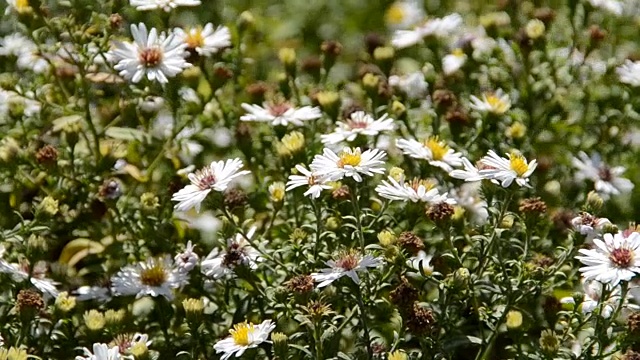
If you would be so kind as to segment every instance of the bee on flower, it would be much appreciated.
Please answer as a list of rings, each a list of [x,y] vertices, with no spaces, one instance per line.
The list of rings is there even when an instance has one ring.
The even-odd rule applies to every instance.
[[[128,42],[114,41],[114,47],[108,54],[115,64],[114,69],[119,71],[119,75],[134,83],[139,83],[145,75],[149,81],[157,81],[162,84],[168,83],[168,77],[174,77],[187,68],[191,66],[185,59],[188,54],[185,43],[173,33],[165,34],[164,32],[160,33],[153,27],[149,32],[144,22],[138,25],[132,24],[131,31],[134,42]]]
[[[257,228],[253,227],[244,235],[239,233],[227,240],[226,248],[223,252],[216,248],[212,250],[208,256],[201,262],[201,270],[204,275],[217,279],[232,274],[235,267],[243,265],[253,270],[257,268],[258,264],[262,259],[259,252],[249,242],[246,238],[252,238]]]
[[[286,102],[274,104],[265,103],[263,106],[249,104],[245,103],[241,104],[242,108],[248,113],[241,116],[240,121],[268,122],[273,126],[286,126],[290,123],[296,126],[303,126],[304,122],[317,119],[322,116],[321,110],[317,107],[305,106],[297,108]]]
[[[178,201],[174,208],[178,211],[186,211],[195,207],[196,211],[200,211],[201,204],[209,193],[213,190],[219,192],[224,192],[228,187],[231,181],[240,176],[251,173],[247,170],[239,171],[243,165],[241,160],[237,158],[232,160],[212,162],[209,166],[187,175],[191,183],[176,193],[172,197],[172,201]]]
[[[447,143],[436,136],[432,136],[423,142],[420,142],[412,139],[408,140],[404,139],[398,139],[396,142],[396,146],[402,150],[404,154],[417,159],[423,159],[428,161],[430,165],[438,167],[450,173],[454,167],[463,166],[462,153],[456,152],[447,145]]]
[[[367,271],[367,268],[371,268],[378,267],[382,262],[381,258],[376,258],[370,255],[364,255],[352,250],[350,251],[342,252],[336,260],[330,260],[325,263],[329,267],[311,274],[315,282],[319,282],[318,287],[319,288],[325,287],[344,276],[348,276],[354,283],[359,284],[360,280],[357,273],[363,271]]]
[[[226,360],[233,356],[238,357],[242,356],[246,350],[257,347],[259,345],[264,342],[269,342],[268,339],[270,333],[275,329],[276,325],[270,320],[266,320],[259,324],[255,324],[247,322],[236,324],[229,330],[230,336],[217,342],[214,346],[216,353],[223,353],[220,360]]]
[[[481,113],[489,113],[497,115],[501,115],[506,113],[511,107],[511,102],[510,98],[508,94],[504,93],[502,89],[498,89],[497,91],[493,92],[484,93],[481,98],[471,95],[470,98],[471,102],[469,106],[473,109]]]
[[[395,130],[394,119],[388,118],[388,114],[384,114],[380,119],[375,119],[370,115],[362,111],[357,111],[350,114],[349,120],[337,122],[337,127],[333,133],[321,135],[322,142],[326,145],[337,144],[343,141],[351,142],[355,140],[358,135],[368,136],[370,137],[375,136],[384,131],[390,131]]]
[[[307,169],[303,166],[298,164],[294,167],[301,175],[294,174],[289,176],[289,180],[286,185],[286,192],[302,186],[308,186],[309,188],[304,192],[304,196],[308,196],[313,199],[317,199],[323,190],[327,190],[333,187],[327,183],[326,179]]]
[[[386,157],[386,152],[378,149],[370,149],[362,152],[360,148],[345,148],[338,154],[327,148],[325,148],[322,155],[316,155],[310,166],[311,170],[320,177],[328,181],[336,181],[341,180],[346,177],[350,177],[359,182],[363,181],[362,175],[373,176],[377,173],[378,174],[384,173],[384,169],[382,166]]]
[[[509,187],[514,180],[520,187],[532,187],[529,183],[529,178],[537,166],[537,162],[535,159],[529,162],[523,155],[514,152],[507,154],[508,158],[501,157],[492,150],[489,150],[488,154],[479,161],[487,167],[479,171],[479,175],[486,179],[499,181],[502,187]]]

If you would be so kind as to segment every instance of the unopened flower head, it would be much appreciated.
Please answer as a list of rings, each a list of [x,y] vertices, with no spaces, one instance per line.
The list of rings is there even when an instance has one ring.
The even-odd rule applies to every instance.
[[[145,76],[150,81],[157,81],[163,84],[168,82],[170,77],[174,77],[191,65],[186,62],[186,43],[172,33],[167,34],[163,33],[158,34],[157,29],[153,28],[149,31],[143,22],[138,25],[132,24],[131,31],[134,41],[133,43],[116,41],[114,43],[115,48],[109,52],[115,64],[114,69],[118,71],[121,76],[134,83],[141,81]]]
[[[282,156],[286,156],[290,157],[299,152],[304,148],[305,142],[305,137],[301,132],[293,131],[285,135],[284,135],[280,142],[276,144],[277,149],[278,153]]]
[[[191,183],[173,195],[171,200],[179,202],[175,206],[176,211],[186,211],[195,207],[196,211],[200,211],[201,204],[209,193],[213,190],[219,192],[224,192],[232,181],[238,177],[244,175],[251,173],[245,170],[239,171],[243,165],[241,160],[237,158],[230,160],[213,162],[208,166],[188,175],[188,177]]]

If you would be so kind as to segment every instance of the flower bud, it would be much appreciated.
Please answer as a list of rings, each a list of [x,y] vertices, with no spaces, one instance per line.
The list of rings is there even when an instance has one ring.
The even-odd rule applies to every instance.
[[[282,182],[273,182],[268,188],[268,189],[270,196],[270,200],[275,203],[280,203],[284,200],[285,192],[285,184]]]
[[[587,196],[586,204],[587,210],[587,211],[591,213],[595,213],[599,211],[602,207],[604,203],[604,201],[602,197],[595,191],[590,191]]]
[[[91,310],[84,313],[83,317],[85,325],[88,330],[92,331],[97,332],[101,330],[105,327],[106,323],[104,315],[100,312],[96,310]]]
[[[252,28],[255,24],[255,18],[251,12],[249,11],[243,11],[238,17],[236,23],[237,27],[240,32],[244,32]]]
[[[388,230],[384,230],[377,235],[377,237],[379,241],[382,246],[387,247],[393,245],[396,241],[396,237],[394,233]]]
[[[38,207],[38,209],[40,212],[45,214],[49,216],[53,216],[57,214],[59,210],[59,205],[58,201],[49,196],[46,196],[41,202]]]
[[[185,313],[188,322],[194,323],[198,322],[202,315],[204,311],[204,303],[202,299],[196,298],[189,298],[182,301],[182,303]]]
[[[296,51],[292,48],[283,48],[279,50],[278,56],[280,60],[283,64],[288,75],[295,78],[296,68]]]
[[[516,310],[512,310],[507,313],[506,318],[506,324],[507,328],[511,329],[515,329],[520,327],[522,325],[523,321],[523,317],[521,312]]]
[[[399,182],[400,181],[404,178],[405,175],[404,170],[398,167],[392,167],[389,171],[389,177],[390,177]]]
[[[55,306],[57,310],[63,313],[67,313],[74,309],[76,305],[76,298],[68,295],[68,292],[61,292],[58,296],[55,301]]]
[[[541,38],[544,34],[546,29],[543,21],[536,19],[532,19],[526,24],[525,28],[525,32],[528,38],[534,40]]]

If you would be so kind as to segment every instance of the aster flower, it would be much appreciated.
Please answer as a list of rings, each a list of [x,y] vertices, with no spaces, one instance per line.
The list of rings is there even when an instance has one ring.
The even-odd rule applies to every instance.
[[[316,155],[310,166],[311,170],[319,176],[329,181],[337,181],[347,177],[351,177],[356,181],[360,183],[363,179],[361,175],[373,176],[376,173],[384,173],[384,168],[380,166],[384,164],[384,160],[386,156],[385,152],[378,149],[371,149],[361,152],[360,148],[345,148],[338,154],[327,148],[325,148],[322,155]]]
[[[416,71],[406,75],[401,76],[395,75],[390,76],[388,80],[389,84],[390,85],[400,90],[406,95],[408,99],[419,99],[424,98],[427,93],[428,88],[428,84],[425,80],[424,74],[420,71]]]
[[[438,167],[448,172],[452,171],[453,167],[462,166],[462,154],[453,150],[442,140],[436,136],[431,136],[425,142],[420,142],[413,140],[398,139],[396,142],[396,146],[402,150],[404,154],[408,155],[413,158],[427,160],[430,165]]]
[[[37,51],[37,46],[31,40],[20,33],[16,32],[8,35],[0,39],[0,56],[15,56],[17,57],[27,51],[34,52],[32,51]]]
[[[191,65],[184,58],[189,54],[185,51],[186,43],[172,33],[167,36],[164,32],[159,34],[154,27],[148,32],[145,23],[140,23],[139,25],[131,24],[131,31],[134,43],[114,41],[115,48],[108,53],[115,63],[114,69],[119,71],[119,75],[137,84],[145,75],[149,81],[157,81],[163,84],[168,82],[168,77],[174,77]]]
[[[482,113],[491,113],[497,115],[501,115],[507,112],[511,107],[511,101],[509,95],[504,93],[501,88],[496,91],[491,93],[484,93],[481,99],[473,95],[470,96],[471,103],[470,106],[473,109],[478,111]]]
[[[241,106],[248,113],[240,117],[240,121],[247,121],[268,122],[273,126],[281,125],[286,126],[290,123],[296,126],[303,126],[304,122],[317,119],[322,116],[321,110],[317,107],[305,106],[296,108],[287,103],[273,104],[264,104],[262,106],[243,103]]]
[[[136,334],[122,334],[117,336],[112,343],[118,347],[120,355],[130,354],[133,347],[137,345],[144,345],[147,349],[154,342],[150,340],[147,334],[134,333]]]
[[[176,28],[174,31],[175,36],[182,40],[186,45],[186,49],[193,51],[202,56],[210,56],[231,45],[231,35],[229,29],[225,26],[219,26],[214,29],[213,24],[208,23],[203,27],[198,27],[187,29],[186,31],[180,28]]]
[[[198,262],[199,257],[194,251],[194,247],[191,241],[188,242],[184,251],[176,255],[174,259],[177,268],[184,272],[188,272],[192,270]]]
[[[481,180],[484,178],[480,174],[480,170],[475,166],[465,157],[461,157],[461,161],[464,169],[457,169],[449,172],[449,176],[459,179],[464,180],[467,182],[476,182]]]
[[[443,71],[445,75],[449,75],[454,73],[460,69],[465,64],[467,59],[467,55],[463,51],[462,49],[454,49],[452,53],[444,56],[442,60],[442,65]]]
[[[621,294],[620,286],[616,286],[611,292],[607,299],[602,299],[602,295],[604,286],[601,282],[597,281],[583,279],[582,282],[584,293],[583,301],[580,305],[582,313],[587,314],[592,312],[597,309],[598,306],[601,301],[604,303],[601,314],[604,318],[608,318],[612,315],[620,300]],[[570,304],[575,304],[575,299],[572,297],[565,297],[560,300],[561,303]],[[628,299],[625,299],[625,303],[627,303]]]
[[[87,348],[84,348],[83,351],[85,356],[76,356],[74,360],[118,360],[122,358],[119,352],[119,348],[116,346],[109,348],[109,346],[103,343],[93,343],[93,352]]]
[[[454,200],[450,198],[445,194],[440,194],[434,181],[416,179],[406,182],[403,175],[397,180],[390,176],[387,181],[383,180],[381,184],[374,189],[381,197],[391,200],[400,201],[422,202],[432,204],[446,202],[450,204],[455,204]]]
[[[164,10],[165,12],[169,12],[179,6],[197,6],[201,4],[201,0],[130,0],[130,5],[136,7],[136,10],[141,11],[160,9]]]
[[[0,273],[4,273],[10,275],[14,281],[20,282],[28,280],[48,298],[55,298],[58,296],[59,292],[56,287],[58,283],[46,277],[46,263],[38,261],[30,272],[29,265],[25,263],[21,265],[10,263],[3,259],[6,248],[0,243]]]
[[[106,287],[98,286],[81,286],[74,292],[76,300],[80,301],[95,300],[102,302],[107,302],[111,300],[111,292],[110,288]]]
[[[621,281],[629,281],[640,272],[640,233],[634,232],[625,237],[624,233],[620,232],[614,235],[608,233],[604,234],[602,240],[597,238],[593,240],[595,248],[591,249],[580,249],[579,252],[584,256],[576,256],[585,266],[580,268],[579,270],[587,280],[596,280],[609,285],[614,286],[618,285]]]
[[[582,181],[586,179],[593,181],[595,184],[595,190],[599,193],[605,196],[612,195],[617,195],[630,192],[634,188],[634,184],[628,179],[619,176],[624,173],[626,169],[622,166],[610,167],[603,162],[599,154],[595,152],[590,158],[585,152],[580,152],[577,157],[572,158],[572,164],[579,170],[575,175],[576,181]]]
[[[429,36],[434,36],[439,38],[443,38],[451,35],[459,28],[463,21],[461,15],[454,13],[441,18],[437,18],[431,19],[422,24],[419,25],[410,30],[396,30],[393,34],[391,42],[392,46],[399,48],[404,48],[412,46],[422,41],[423,38]]]
[[[376,120],[370,115],[362,111],[356,111],[351,114],[348,120],[344,122],[338,121],[337,126],[333,133],[321,135],[322,142],[325,144],[336,144],[345,141],[349,142],[355,140],[358,135],[371,136],[375,136],[384,131],[391,131],[395,129],[394,120],[390,118],[385,114],[380,118]]]
[[[217,279],[233,273],[234,268],[241,265],[246,266],[253,270],[257,268],[258,264],[262,259],[259,252],[246,240],[255,234],[256,228],[252,227],[245,236],[237,233],[234,237],[227,240],[227,248],[223,251],[214,248],[209,255],[201,262],[201,270],[204,275]]]
[[[209,166],[187,175],[191,183],[176,193],[172,197],[172,201],[178,201],[174,208],[178,211],[186,211],[194,207],[199,212],[202,203],[211,190],[222,192],[226,190],[231,181],[240,176],[251,173],[248,171],[239,171],[243,165],[241,160],[237,158],[232,160],[212,162]]]
[[[296,169],[301,175],[290,175],[288,178],[289,180],[286,185],[287,186],[285,190],[289,191],[298,187],[303,186],[309,186],[309,188],[304,192],[303,196],[308,196],[314,199],[318,198],[323,190],[331,189],[332,187],[326,183],[324,179],[318,176],[301,165],[296,165]]]
[[[589,242],[591,240],[602,233],[602,231],[606,225],[612,225],[608,218],[599,218],[586,212],[582,212],[580,215],[572,219],[571,223],[576,231],[585,236]]]
[[[416,271],[420,274],[429,275],[433,273],[434,269],[430,263],[433,258],[433,255],[427,254],[424,250],[420,250],[417,255],[408,259],[406,263],[409,268]]]
[[[329,267],[311,274],[315,282],[319,282],[318,288],[326,287],[336,280],[344,276],[348,276],[350,278],[358,285],[360,282],[357,272],[365,271],[370,267],[378,267],[383,261],[379,258],[375,258],[369,254],[364,256],[354,251],[341,253],[337,260],[330,260],[325,263]]]
[[[640,86],[640,61],[632,61],[627,58],[624,63],[616,68],[616,73],[622,83],[628,84],[634,87]]]
[[[385,19],[388,26],[394,29],[407,29],[423,21],[425,14],[424,10],[420,3],[416,0],[398,0],[391,4],[385,14]]]
[[[476,182],[466,183],[456,189],[450,190],[450,196],[456,201],[457,205],[461,207],[470,214],[471,221],[476,224],[482,224],[486,223],[489,216],[487,209],[488,205],[486,201],[482,199],[479,192],[480,188],[480,183]]]
[[[30,5],[28,0],[6,0],[6,2],[8,6],[5,10],[5,14],[9,14],[13,11],[19,14],[26,14],[32,12],[33,10]]]
[[[516,153],[511,153],[507,154],[508,158],[504,158],[497,155],[493,150],[489,150],[488,154],[481,159],[481,163],[488,167],[479,171],[479,174],[484,178],[499,181],[502,187],[509,187],[514,180],[520,186],[531,187],[529,184],[529,177],[538,165],[535,159],[529,162],[521,155]]]
[[[187,274],[176,267],[169,255],[162,258],[150,258],[145,261],[132,265],[125,266],[115,275],[111,278],[113,294],[117,296],[127,296],[134,295],[138,298],[148,295],[155,297],[159,296],[163,296],[169,300],[173,299],[173,290],[180,288],[188,282]]]
[[[270,333],[275,329],[276,325],[270,320],[266,320],[256,326],[255,324],[246,322],[234,325],[233,329],[229,330],[230,336],[217,342],[214,346],[216,353],[223,353],[220,360],[225,360],[235,355],[235,357],[239,357],[248,349],[254,348],[264,342],[269,342],[268,339]]]

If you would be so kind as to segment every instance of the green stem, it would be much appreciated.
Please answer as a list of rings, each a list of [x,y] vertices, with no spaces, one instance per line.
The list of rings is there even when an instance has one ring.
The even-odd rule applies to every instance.
[[[357,188],[357,184],[350,187],[350,191],[352,198],[352,204],[354,209],[354,213],[356,220],[356,224],[358,229],[358,233],[359,237],[361,250],[363,255],[365,254],[365,241],[362,226],[361,219],[361,215],[358,198]]]
[[[371,343],[369,329],[367,324],[366,315],[366,310],[362,296],[362,292],[359,284],[356,284],[357,290],[356,294],[359,308],[359,311],[363,328],[364,334],[364,339],[367,350],[368,358],[370,360],[372,359],[373,353],[371,346]]]

